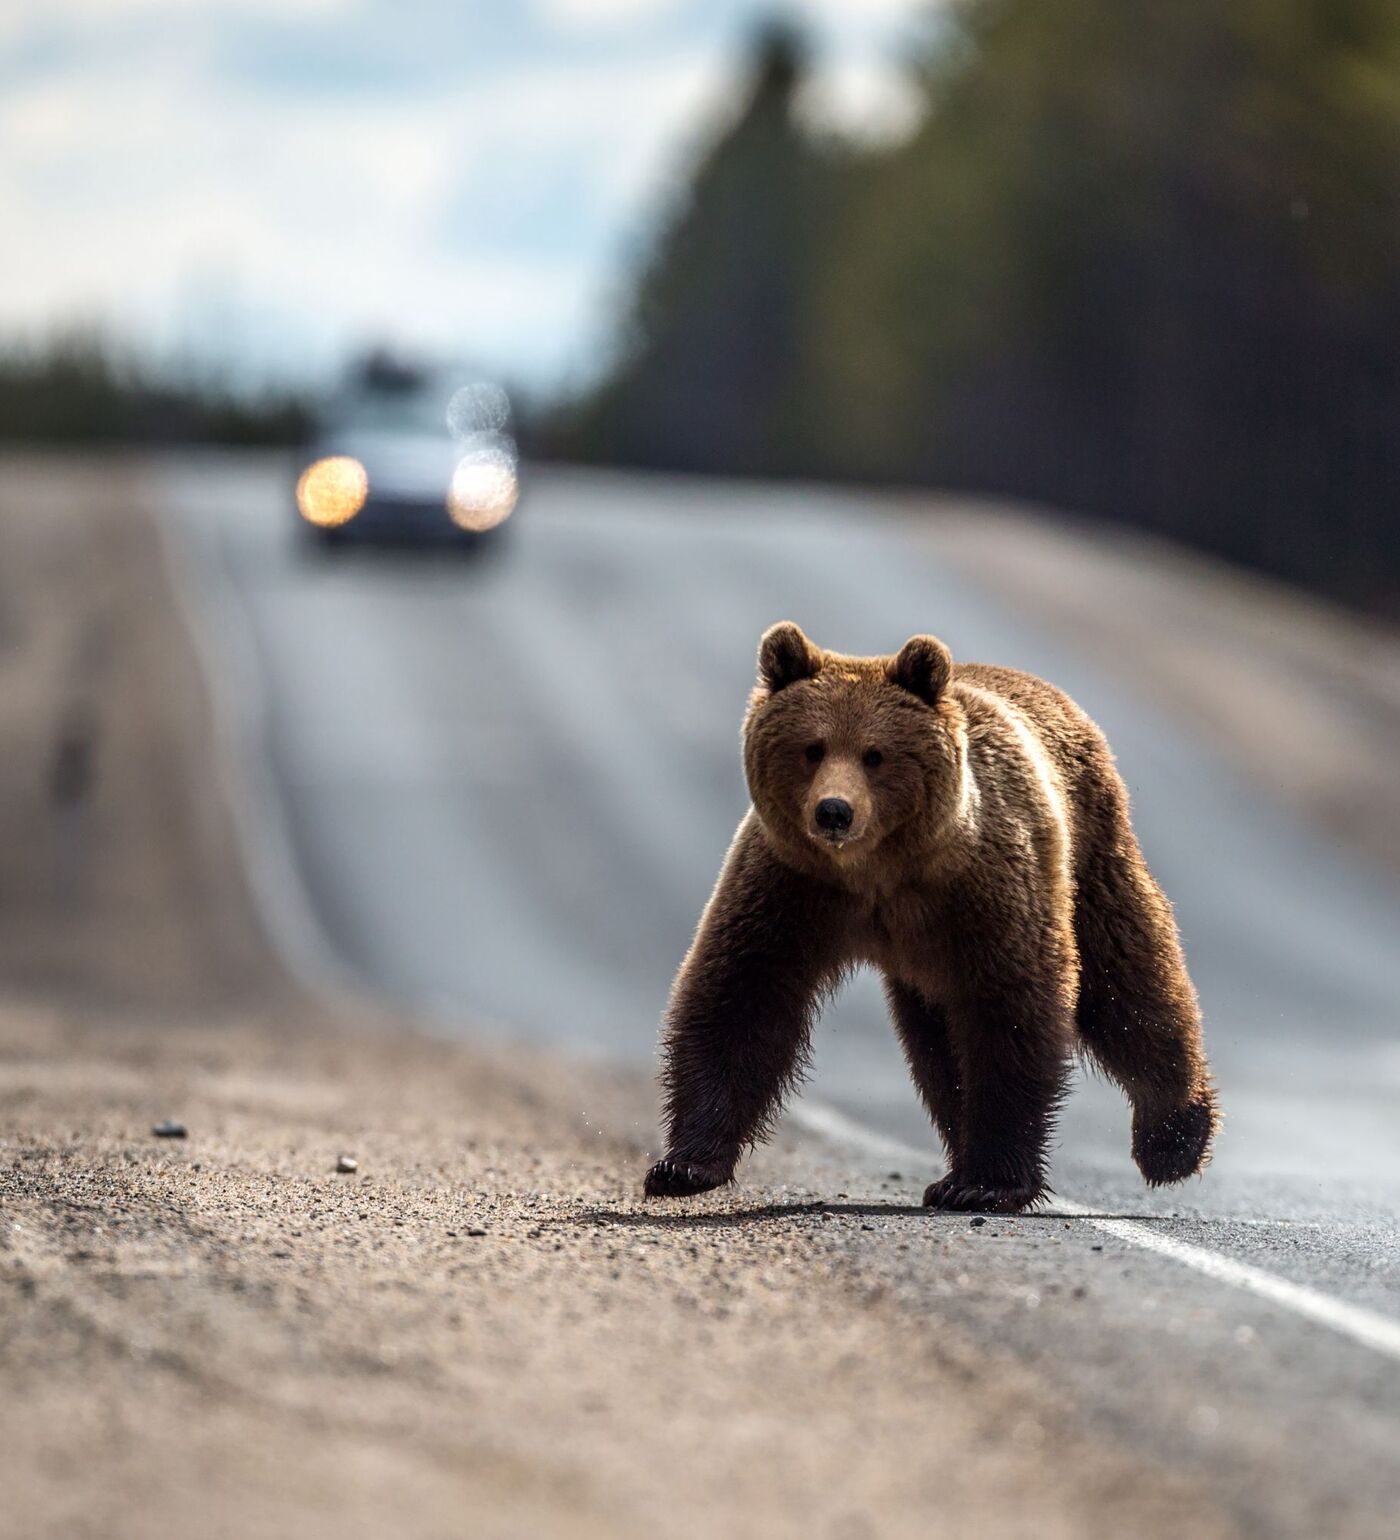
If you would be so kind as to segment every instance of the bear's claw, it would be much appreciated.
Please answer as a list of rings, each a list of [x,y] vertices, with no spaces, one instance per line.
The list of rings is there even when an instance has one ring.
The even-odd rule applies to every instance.
[[[995,1213],[1006,1214],[1018,1212],[1035,1204],[1047,1195],[1044,1186],[1009,1187],[984,1185],[963,1181],[952,1173],[929,1185],[923,1196],[923,1206],[946,1211]]]
[[[646,1197],[680,1197],[696,1195],[723,1185],[732,1180],[732,1170],[666,1157],[654,1164],[645,1176],[644,1191]]]

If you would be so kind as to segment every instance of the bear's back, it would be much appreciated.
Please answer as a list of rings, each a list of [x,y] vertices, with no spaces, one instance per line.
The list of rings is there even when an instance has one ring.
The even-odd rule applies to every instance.
[[[1067,694],[1038,676],[1007,667],[974,663],[957,663],[953,668],[952,689],[956,696],[958,684],[971,686],[975,698],[964,702],[976,712],[975,693],[987,694],[1015,707],[1061,775],[1081,856],[1083,835],[1098,824],[1100,817],[1126,808],[1126,794],[1105,737],[1095,722]]]

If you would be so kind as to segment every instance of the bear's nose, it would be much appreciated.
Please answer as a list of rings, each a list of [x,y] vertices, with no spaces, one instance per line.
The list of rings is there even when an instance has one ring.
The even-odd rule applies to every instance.
[[[853,821],[853,810],[849,802],[840,797],[828,797],[820,799],[815,809],[815,821],[819,829],[828,833],[843,833],[849,830]]]

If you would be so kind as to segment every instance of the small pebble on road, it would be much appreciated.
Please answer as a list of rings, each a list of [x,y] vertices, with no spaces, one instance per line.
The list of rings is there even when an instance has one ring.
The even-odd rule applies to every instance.
[[[173,1120],[165,1119],[155,1124],[151,1131],[154,1136],[161,1138],[183,1139],[187,1137],[187,1128],[183,1124]]]
[[[358,1170],[358,1159],[346,1154],[341,1154],[337,1159],[335,1167],[336,1172],[342,1174],[352,1174]]]

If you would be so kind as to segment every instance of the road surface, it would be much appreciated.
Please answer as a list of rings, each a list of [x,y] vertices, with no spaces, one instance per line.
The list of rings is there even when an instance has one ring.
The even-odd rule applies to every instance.
[[[205,648],[252,706],[260,808],[292,857],[268,886],[301,885],[334,956],[361,980],[447,1031],[470,1024],[606,1061],[650,1062],[665,993],[745,802],[737,733],[760,631],[790,617],[819,642],[851,653],[893,651],[909,634],[932,629],[960,656],[1038,671],[1070,691],[1105,727],[1132,791],[1144,851],[1177,907],[1228,1122],[1206,1178],[1167,1193],[1147,1193],[1129,1159],[1127,1110],[1111,1087],[1081,1083],[1068,1105],[1052,1178],[1064,1203],[1045,1216],[989,1223],[1015,1246],[983,1246],[960,1272],[914,1245],[896,1286],[913,1306],[1052,1376],[1085,1420],[1200,1475],[1259,1534],[1391,1533],[1400,1493],[1400,888],[1342,855],[1255,791],[1108,658],[1086,656],[950,564],[901,512],[841,492],[720,487],[565,471],[537,472],[502,549],[475,563],[356,553],[320,560],[294,537],[285,470],[268,462],[205,458],[168,462],[155,476],[160,504],[186,555]],[[845,1159],[840,1201],[870,1206],[856,1247],[893,1246],[880,1206],[913,1203],[940,1164],[870,980],[852,986],[820,1024],[814,1078],[782,1137]]]

